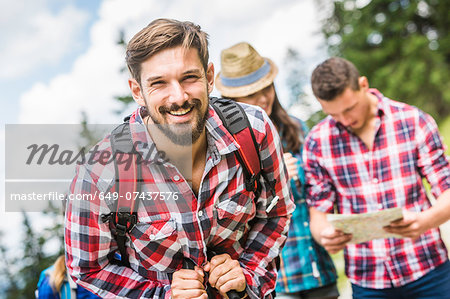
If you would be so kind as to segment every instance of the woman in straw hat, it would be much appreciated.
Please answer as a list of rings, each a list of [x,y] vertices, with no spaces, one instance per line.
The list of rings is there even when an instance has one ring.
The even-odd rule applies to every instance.
[[[302,145],[307,129],[304,123],[298,119],[288,115],[279,102],[273,82],[278,72],[277,66],[270,59],[262,57],[257,52],[250,44],[243,42],[222,51],[221,56],[221,69],[216,78],[216,87],[223,97],[232,99],[238,102],[259,106],[267,113],[277,129],[282,140],[285,153],[284,157],[290,179],[291,187],[296,205],[296,209],[292,217],[287,241],[282,252],[276,290],[278,298],[337,298],[339,294],[336,285],[336,272],[332,260],[326,251],[313,240],[309,227],[309,213],[304,197],[303,185],[304,181],[304,175],[301,165],[301,153]]]

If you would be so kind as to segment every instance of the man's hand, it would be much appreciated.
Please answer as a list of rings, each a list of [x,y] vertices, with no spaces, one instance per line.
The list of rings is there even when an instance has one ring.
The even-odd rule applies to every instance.
[[[233,259],[227,254],[221,254],[213,257],[204,267],[205,271],[209,272],[209,282],[211,286],[216,288],[221,294],[224,298],[228,298],[225,293],[231,290],[235,290],[239,292],[243,291],[246,287],[246,282],[244,274],[242,269],[238,261]]]
[[[330,253],[332,254],[336,253],[345,248],[346,244],[352,239],[352,235],[350,234],[343,233],[342,231],[338,230],[337,230],[331,226],[330,226],[326,228],[320,233],[320,242],[325,249]]]
[[[195,265],[195,270],[181,269],[175,272],[174,271],[171,287],[171,298],[176,299],[198,298],[201,299],[208,299],[208,297],[204,285],[204,273],[202,269]]]
[[[412,211],[403,210],[403,219],[391,222],[390,225],[384,227],[385,231],[403,236],[404,237],[412,238],[414,240],[418,238],[422,234],[426,231],[431,228],[427,225],[426,221],[421,213],[411,212]]]
[[[297,164],[298,160],[294,157],[293,157],[291,153],[284,153],[283,156],[284,162],[285,162],[288,173],[288,175],[290,179],[294,178],[299,175],[298,174]]]

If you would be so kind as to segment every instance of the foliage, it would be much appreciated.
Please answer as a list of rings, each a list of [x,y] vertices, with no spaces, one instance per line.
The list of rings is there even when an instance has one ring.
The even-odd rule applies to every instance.
[[[299,52],[292,48],[288,48],[286,54],[284,61],[284,67],[287,73],[286,84],[289,90],[289,101],[288,105],[291,106],[296,104],[300,104],[306,109],[310,110],[310,104],[306,100],[306,94],[303,88],[309,84],[309,79],[304,70],[305,63],[302,58]]]
[[[450,116],[443,121],[441,123],[439,127],[440,132],[443,139],[443,142],[446,146],[446,154],[449,158],[450,156]]]
[[[359,0],[343,0],[335,1],[331,4],[326,0],[319,0],[322,13],[330,7],[329,15],[323,17],[322,28],[330,54],[343,57],[353,62],[363,75],[367,76],[372,86],[377,88],[390,98],[406,102],[419,107],[434,116],[438,122],[450,114],[450,36],[448,32],[450,28],[450,1],[442,0],[396,0],[392,1],[382,0],[363,1]]]
[[[314,127],[317,123],[319,123],[322,119],[326,117],[326,114],[321,110],[320,110],[310,115],[310,116],[306,122],[307,127],[310,128]]]
[[[15,228],[18,234],[22,235],[20,245],[0,242],[0,261],[4,271],[0,271],[0,298],[34,298],[40,272],[53,264],[57,257],[64,254],[64,226],[63,207],[57,203],[57,207],[50,200],[44,212],[38,213],[28,213],[22,212],[23,221],[21,226]],[[92,146],[99,140],[94,131],[90,130],[88,126],[88,122],[86,114],[82,112],[82,117],[80,137],[80,143],[86,147]],[[39,217],[40,223],[44,219],[49,222],[44,229],[35,227],[38,221],[30,215]],[[0,231],[0,241],[2,241],[2,231]]]
[[[58,218],[59,210],[51,205],[45,214],[51,217],[54,221],[49,227],[43,230],[37,230],[33,225],[29,214],[22,212],[23,219],[22,226],[22,245],[14,250],[15,256],[11,257],[5,245],[1,241],[0,252],[0,260],[4,271],[0,275],[0,279],[2,282],[0,297],[9,299],[10,298],[34,298],[40,272],[51,265],[58,255],[63,254],[62,216]],[[45,245],[53,241],[55,241],[57,249],[50,252],[45,249]],[[20,233],[20,228],[17,232]]]
[[[286,84],[289,94],[289,98],[288,107],[291,108],[294,106],[299,107],[309,117],[306,121],[308,128],[311,128],[326,116],[321,110],[317,111],[313,108],[305,91],[305,87],[309,85],[310,78],[305,71],[305,67],[306,63],[297,50],[288,47],[284,61],[284,67],[287,73]]]
[[[129,94],[126,95],[118,96],[115,97],[116,101],[117,100],[122,103],[123,103],[123,107],[121,110],[117,110],[116,112],[117,114],[121,114],[123,110],[125,110],[129,105],[129,104],[134,102],[134,101],[133,97]],[[125,51],[127,45],[125,39],[125,34],[123,30],[122,29],[119,33],[119,37],[117,43],[118,45],[122,46]],[[122,74],[123,73],[127,72],[127,69],[125,67],[120,70]]]

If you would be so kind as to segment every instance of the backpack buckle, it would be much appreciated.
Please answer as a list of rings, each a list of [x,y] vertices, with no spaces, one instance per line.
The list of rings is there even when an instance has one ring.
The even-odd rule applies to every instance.
[[[116,225],[117,235],[124,236],[125,236],[126,232],[131,230],[135,225],[137,222],[137,218],[136,214],[131,214],[128,212],[118,212],[117,216],[118,220]]]
[[[256,183],[257,177],[258,176],[254,174],[247,180],[245,180],[245,182],[246,190],[250,192],[255,192],[257,189]]]

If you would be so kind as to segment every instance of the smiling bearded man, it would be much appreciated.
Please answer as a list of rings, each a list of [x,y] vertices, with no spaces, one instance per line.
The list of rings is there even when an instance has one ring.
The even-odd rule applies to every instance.
[[[72,201],[67,206],[65,239],[68,272],[75,278],[78,284],[103,298],[209,298],[220,298],[233,291],[242,298],[271,298],[276,283],[276,268],[274,260],[280,253],[285,241],[290,219],[294,206],[291,197],[286,168],[282,160],[281,144],[276,129],[262,109],[243,104],[239,106],[248,120],[247,129],[254,135],[261,166],[261,178],[253,184],[261,187],[257,197],[256,191],[249,189],[243,167],[237,159],[237,152],[241,147],[227,129],[209,102],[209,95],[214,85],[214,66],[209,62],[207,34],[193,23],[158,18],[133,37],[127,45],[127,63],[132,77],[128,81],[134,99],[139,106],[129,119],[130,137],[136,146],[135,152],[150,159],[134,169],[141,174],[142,178],[127,178],[132,184],[141,182],[138,197],[145,194],[147,200],[141,200],[136,213],[131,215],[134,221],[130,227],[113,223],[120,209],[104,200]],[[117,194],[123,174],[111,164],[105,165],[80,165],[70,189],[72,194]],[[154,144],[159,151],[170,152],[169,161],[160,161],[147,154]],[[108,136],[98,146],[102,151],[111,152],[116,136]],[[168,193],[172,194],[176,204],[168,200],[153,200],[148,195]],[[189,211],[173,211],[169,206],[188,206]],[[187,259],[195,265],[194,269],[183,269],[183,264]],[[188,163],[191,173],[178,165]],[[123,227],[128,228],[119,235],[116,230]],[[183,148],[192,148],[191,153]],[[217,254],[211,254],[211,247]]]

